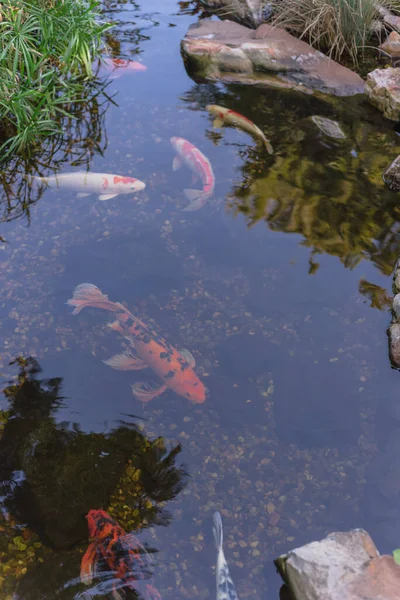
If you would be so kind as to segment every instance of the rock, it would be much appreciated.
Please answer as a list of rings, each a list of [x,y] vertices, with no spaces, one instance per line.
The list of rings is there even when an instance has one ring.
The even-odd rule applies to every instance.
[[[399,260],[396,265],[394,272],[393,279],[393,288],[395,293],[400,293],[400,260]]]
[[[400,34],[395,31],[392,31],[385,41],[379,48],[392,57],[400,57]]]
[[[384,23],[395,29],[396,29],[400,30],[400,17],[393,14],[388,11],[388,12],[384,17]]]
[[[345,139],[346,137],[338,122],[325,117],[315,115],[310,118],[316,126],[317,126],[319,130],[327,136],[334,139]]]
[[[201,0],[201,4],[204,5],[207,10],[213,12],[222,19],[228,19],[247,26],[256,27],[263,22],[264,14],[264,4],[263,0]]]
[[[383,175],[383,179],[390,189],[396,191],[400,190],[400,154],[390,165],[387,169]]]
[[[292,36],[282,29],[265,24],[258,27],[255,31],[230,21],[215,21],[203,20],[191,26],[181,44],[182,52],[188,72],[198,79],[263,85],[268,86],[272,85],[295,89],[310,93],[315,91],[342,96],[349,96],[364,92],[364,82],[357,74],[330,59],[304,42]]]
[[[394,367],[400,368],[400,323],[392,323],[389,328],[388,334],[389,336],[389,353],[391,362]]]
[[[394,298],[393,300],[392,309],[395,315],[397,320],[400,320],[400,295],[398,292]]]
[[[280,557],[276,563],[285,581],[289,585],[295,600],[394,600],[399,597],[400,581],[400,567],[396,565],[391,557],[387,556],[380,557],[371,537],[363,530],[355,530],[344,533],[332,533],[320,542],[314,542],[294,550],[284,557]],[[282,567],[282,560],[286,563]]]
[[[365,86],[365,91],[371,103],[383,113],[386,118],[396,121],[400,119],[400,68],[388,68],[386,69],[376,69],[368,74]]]

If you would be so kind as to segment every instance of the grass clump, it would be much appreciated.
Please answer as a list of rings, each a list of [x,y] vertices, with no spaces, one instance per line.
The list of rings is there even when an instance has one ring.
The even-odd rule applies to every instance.
[[[3,0],[0,6],[0,126],[4,141],[0,149],[0,160],[16,151],[27,150],[39,139],[60,131],[60,119],[68,114],[68,104],[79,102],[84,90],[85,82],[93,77],[92,62],[102,48],[102,33],[112,26],[100,23],[98,2],[91,0]]]
[[[324,51],[330,56],[338,60],[344,56],[349,57],[354,64],[358,64],[358,54],[366,48],[373,34],[374,22],[382,20],[378,7],[383,6],[390,8],[392,4],[385,0],[378,2],[374,0],[272,0],[274,15],[273,23],[278,26],[289,30],[301,38],[306,38],[310,44]]]

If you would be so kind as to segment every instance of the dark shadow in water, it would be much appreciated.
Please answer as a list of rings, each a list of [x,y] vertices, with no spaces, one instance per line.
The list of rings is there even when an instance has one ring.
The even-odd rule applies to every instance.
[[[312,259],[317,253],[327,253],[338,257],[346,267],[353,268],[363,259],[371,260],[384,274],[389,274],[400,253],[400,213],[397,194],[387,189],[382,180],[382,173],[398,153],[398,139],[391,124],[387,124],[367,107],[352,99],[346,99],[346,112],[338,100],[331,99],[327,102],[303,95],[273,90],[250,90],[244,86],[200,85],[196,84],[181,98],[188,109],[204,111],[207,103],[218,104],[243,114],[257,124],[270,138],[275,151],[270,157],[260,145],[251,141],[241,144],[230,142],[231,137],[226,128],[212,130],[212,117],[206,134],[216,145],[237,147],[240,160],[237,169],[237,177],[227,198],[228,213],[243,216],[249,228],[263,221],[271,230],[303,235],[302,244],[311,249],[310,274],[316,273],[319,264]],[[326,136],[311,119],[312,114],[338,120],[347,138],[339,141]]]
[[[37,148],[31,151],[29,157],[16,155],[2,165],[0,173],[0,222],[8,222],[24,217],[30,222],[30,211],[33,205],[41,198],[46,187],[45,185],[31,185],[29,180],[33,176],[42,176],[51,175],[64,169],[68,170],[70,166],[84,170],[88,170],[91,161],[96,154],[103,155],[108,143],[105,125],[105,114],[112,100],[106,91],[108,84],[107,80],[96,79],[86,87],[86,94],[81,101],[66,107],[72,117],[64,117],[60,123],[62,132],[44,139]]]
[[[34,358],[24,359],[20,358],[16,360],[20,370],[17,383],[12,383],[3,391],[11,405],[0,440],[0,488],[2,509],[37,533],[45,544],[55,548],[68,548],[88,537],[85,516],[90,509],[108,509],[110,498],[126,471],[130,460],[134,460],[132,471],[141,470],[135,481],[135,505],[128,508],[138,514],[136,526],[155,524],[167,525],[171,519],[169,513],[157,505],[175,497],[185,487],[187,476],[185,469],[174,466],[181,449],[179,445],[168,452],[162,439],[150,443],[133,423],[124,422],[108,433],[83,433],[77,424],[56,424],[55,411],[63,403],[61,378],[41,380],[37,377],[41,370]]]

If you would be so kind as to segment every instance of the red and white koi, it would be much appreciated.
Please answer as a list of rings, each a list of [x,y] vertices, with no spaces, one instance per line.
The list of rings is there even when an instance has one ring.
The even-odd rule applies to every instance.
[[[82,171],[77,171],[69,173],[59,174],[46,177],[38,177],[34,176],[32,180],[46,184],[49,188],[58,189],[69,189],[77,192],[77,197],[84,197],[93,194],[99,194],[99,200],[103,201],[108,200],[122,194],[128,194],[140,191],[145,188],[145,183],[137,179],[114,174],[104,173],[98,173]]]
[[[120,353],[103,362],[116,370],[138,370],[150,368],[161,378],[162,384],[158,386],[151,385],[145,382],[138,382],[132,386],[132,392],[140,401],[147,402],[169,389],[195,403],[203,403],[206,398],[206,389],[194,371],[195,359],[188,350],[177,350],[170,344],[136,317],[124,306],[118,302],[112,302],[94,284],[82,283],[75,288],[72,299],[68,300],[67,305],[75,307],[72,314],[77,315],[84,307],[95,307],[116,313],[116,320],[109,325],[113,330],[122,334],[129,342],[136,355],[132,353]]]
[[[203,190],[191,189],[185,189],[184,193],[190,204],[183,210],[188,211],[193,211],[201,208],[213,194],[215,185],[215,179],[212,167],[210,162],[207,158],[199,149],[184,138],[176,137],[171,137],[170,140],[172,146],[177,153],[173,160],[172,170],[176,171],[184,164],[193,172],[192,179],[194,184],[200,178],[203,185]]]
[[[119,58],[112,58],[108,57],[103,60],[103,65],[105,69],[110,73],[110,78],[113,79],[119,78],[121,75],[129,73],[146,71],[147,67],[142,63],[135,61],[128,60]]]
[[[233,126],[246,132],[262,141],[269,155],[273,153],[272,145],[260,128],[249,119],[243,115],[234,111],[218,105],[207,105],[206,110],[215,117],[213,123],[213,127],[218,128],[223,127],[223,125]]]

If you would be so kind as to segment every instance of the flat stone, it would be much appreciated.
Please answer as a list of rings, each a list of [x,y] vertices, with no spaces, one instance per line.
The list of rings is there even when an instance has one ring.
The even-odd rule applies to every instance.
[[[357,74],[340,65],[312,47],[279,28],[264,24],[253,30],[230,21],[217,21],[203,20],[191,26],[181,44],[182,51],[189,74],[198,79],[253,84],[269,86],[275,81],[275,85],[291,88],[311,93],[316,91],[341,96],[347,96],[363,93],[365,83]]]
[[[389,353],[391,362],[394,367],[400,368],[400,323],[394,323],[390,325],[388,332],[389,340]]]
[[[400,57],[400,34],[396,31],[392,31],[389,35],[385,41],[379,48],[392,57],[397,58],[395,57]]]
[[[365,86],[365,91],[371,103],[383,113],[386,118],[396,121],[400,118],[400,68],[388,68],[386,69],[376,69],[368,74]]]
[[[383,175],[383,179],[386,184],[389,188],[389,189],[397,191],[400,190],[400,154],[390,165],[387,169]]]
[[[400,566],[395,563],[393,557],[386,555],[373,558],[368,564],[366,568],[355,580],[350,588],[353,597],[362,600],[398,600],[400,596]]]

